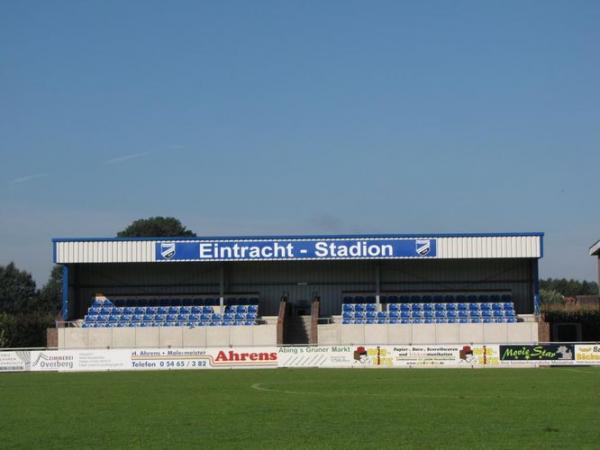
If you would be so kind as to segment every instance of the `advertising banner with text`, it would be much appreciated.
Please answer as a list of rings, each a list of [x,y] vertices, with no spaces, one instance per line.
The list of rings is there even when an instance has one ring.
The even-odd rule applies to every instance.
[[[23,351],[19,352],[15,351],[6,351],[4,352],[0,351],[0,372],[12,372],[29,371],[29,351]]]
[[[575,360],[575,346],[572,344],[541,344],[539,345],[500,345],[500,359],[503,365],[539,364],[542,365],[567,365],[574,364]]]
[[[79,371],[155,370],[184,370],[230,368],[275,368],[279,367],[298,368],[469,368],[488,367],[535,367],[541,365],[600,365],[600,344],[490,345],[466,345],[361,345],[271,347],[195,348],[169,349],[162,348],[137,349],[14,351],[0,352],[0,372],[45,371],[58,371],[62,372]]]

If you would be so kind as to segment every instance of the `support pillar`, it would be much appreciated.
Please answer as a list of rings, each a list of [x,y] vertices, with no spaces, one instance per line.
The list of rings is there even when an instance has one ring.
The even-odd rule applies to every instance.
[[[69,317],[69,269],[68,265],[63,265],[62,268],[62,317],[64,321],[67,321]]]

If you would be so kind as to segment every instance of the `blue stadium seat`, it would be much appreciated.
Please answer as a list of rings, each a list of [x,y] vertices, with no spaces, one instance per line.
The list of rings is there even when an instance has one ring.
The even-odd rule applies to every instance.
[[[374,318],[376,317],[376,312],[374,311],[367,311],[366,315],[367,319]]]
[[[388,305],[388,311],[398,311],[401,307],[401,306],[395,303],[393,303]]]
[[[445,311],[446,309],[446,305],[442,303],[435,303],[434,306],[434,310],[437,311]]]
[[[342,310],[345,312],[349,312],[354,311],[354,305],[352,304],[344,303],[343,306]]]
[[[374,317],[367,317],[366,323],[368,324],[372,324],[376,323],[376,318]]]
[[[422,311],[423,309],[421,304],[417,303],[412,303],[411,308],[412,311]]]
[[[369,302],[366,306],[366,310],[369,312],[374,312],[376,309],[376,304],[370,303]]]
[[[467,303],[458,303],[457,305],[457,309],[460,311],[464,311],[468,309],[468,307]]]
[[[365,311],[365,305],[361,304],[355,304],[355,312],[360,312]]]

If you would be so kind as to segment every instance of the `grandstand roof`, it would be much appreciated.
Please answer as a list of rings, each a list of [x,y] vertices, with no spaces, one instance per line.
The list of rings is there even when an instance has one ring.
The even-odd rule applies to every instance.
[[[249,236],[146,238],[53,238],[54,262],[63,264],[80,263],[102,263],[200,261],[257,261],[282,260],[412,259],[502,258],[539,258],[543,256],[543,232],[510,232],[506,233],[448,233],[388,234]]]
[[[600,240],[597,241],[597,242],[590,247],[589,254],[592,255],[599,255],[600,257]]]

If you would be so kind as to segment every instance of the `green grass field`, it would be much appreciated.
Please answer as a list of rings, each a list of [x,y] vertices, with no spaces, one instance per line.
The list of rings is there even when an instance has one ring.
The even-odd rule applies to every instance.
[[[0,374],[0,448],[170,448],[400,448],[600,448],[600,368],[554,368],[550,369],[418,370],[345,370],[304,369],[86,373],[70,374],[46,373]]]

